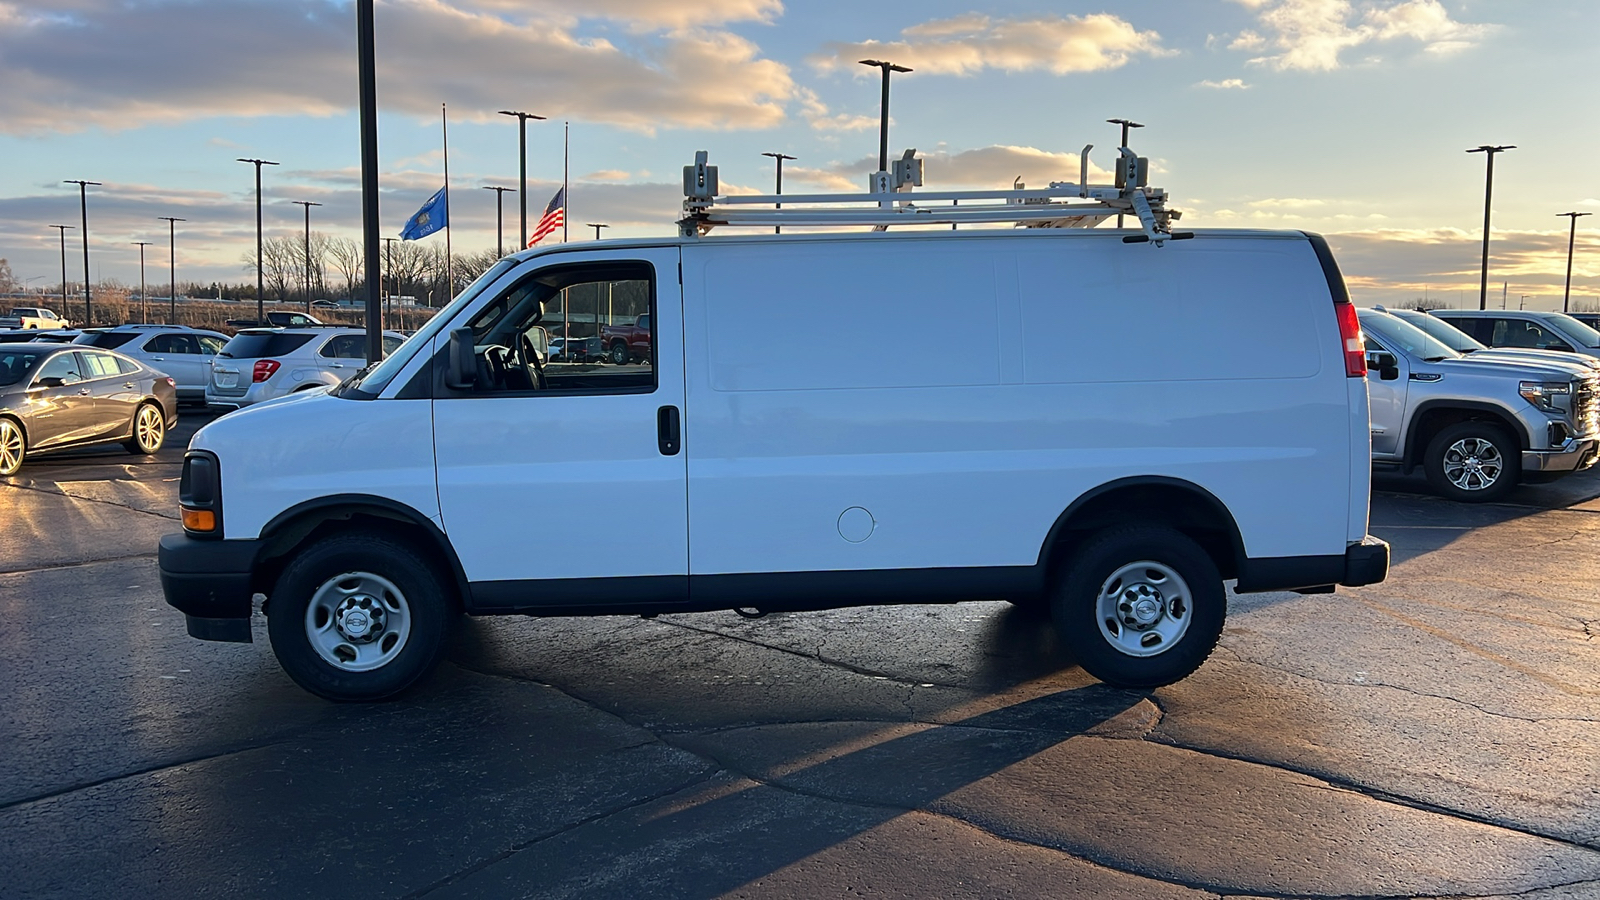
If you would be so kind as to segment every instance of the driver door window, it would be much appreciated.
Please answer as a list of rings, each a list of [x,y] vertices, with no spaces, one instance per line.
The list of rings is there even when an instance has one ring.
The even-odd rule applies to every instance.
[[[60,378],[62,385],[70,385],[84,380],[76,353],[63,353],[49,360],[39,371],[35,380],[35,384],[42,384],[46,378]]]

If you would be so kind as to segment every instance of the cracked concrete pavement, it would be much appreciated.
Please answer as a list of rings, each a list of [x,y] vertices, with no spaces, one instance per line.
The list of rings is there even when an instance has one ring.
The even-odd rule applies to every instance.
[[[1071,664],[1045,622],[1002,604],[853,609],[742,620],[731,613],[581,620],[485,619],[464,624],[439,675],[399,702],[373,706],[330,705],[300,691],[276,668],[258,614],[253,645],[194,642],[159,595],[154,540],[172,527],[178,461],[193,415],[157,460],[133,460],[119,449],[38,461],[0,491],[0,820],[0,896],[681,897],[1525,897],[1541,900],[1600,896],[1600,669],[1595,631],[1600,472],[1520,490],[1505,504],[1467,508],[1430,497],[1414,478],[1380,477],[1371,530],[1394,543],[1397,561],[1388,583],[1329,595],[1230,595],[1230,623],[1215,656],[1189,680],[1149,693],[1101,687]]]

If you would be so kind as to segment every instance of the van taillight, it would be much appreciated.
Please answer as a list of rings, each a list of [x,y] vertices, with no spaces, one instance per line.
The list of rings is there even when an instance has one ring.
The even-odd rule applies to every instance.
[[[1335,304],[1345,362],[1347,377],[1365,377],[1367,373],[1366,356],[1356,308],[1351,302]]]
[[[280,362],[272,359],[261,359],[254,363],[252,381],[257,384],[266,381],[280,368]]]

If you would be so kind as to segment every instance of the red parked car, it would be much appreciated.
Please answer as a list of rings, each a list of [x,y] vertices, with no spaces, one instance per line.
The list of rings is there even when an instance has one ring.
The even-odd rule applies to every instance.
[[[649,360],[652,356],[650,322],[650,315],[646,313],[638,316],[634,323],[628,324],[602,326],[600,337],[607,356],[612,363],[622,365],[635,361]]]

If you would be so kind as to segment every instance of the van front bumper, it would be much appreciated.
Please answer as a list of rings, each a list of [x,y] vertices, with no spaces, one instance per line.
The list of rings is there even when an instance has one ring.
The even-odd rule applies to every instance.
[[[1594,465],[1600,456],[1600,441],[1594,438],[1568,439],[1560,449],[1539,451],[1527,450],[1521,452],[1521,471],[1525,474],[1549,473],[1558,474],[1584,470]]]
[[[179,533],[162,536],[158,553],[159,574],[164,594],[168,604],[185,614],[189,635],[205,640],[251,642],[249,619],[252,609],[252,575],[259,542],[254,540],[200,540]]]

